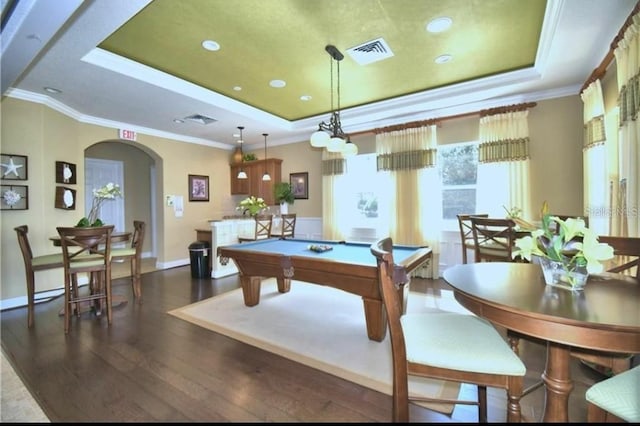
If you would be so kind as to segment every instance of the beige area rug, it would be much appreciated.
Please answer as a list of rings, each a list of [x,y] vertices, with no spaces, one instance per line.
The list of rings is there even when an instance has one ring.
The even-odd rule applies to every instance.
[[[278,293],[275,279],[271,278],[262,282],[260,303],[253,307],[245,307],[240,289],[171,311],[171,315],[208,329],[386,394],[392,395],[391,349],[388,335],[382,342],[370,341],[367,336],[363,305],[361,297],[332,288],[293,280],[290,292],[283,294]],[[452,291],[442,291],[436,296],[410,292],[407,312],[442,310],[469,313],[454,300]],[[437,380],[411,378],[410,392],[438,398],[457,398],[460,388],[459,384]],[[428,408],[450,415],[454,407],[450,404],[425,403]]]

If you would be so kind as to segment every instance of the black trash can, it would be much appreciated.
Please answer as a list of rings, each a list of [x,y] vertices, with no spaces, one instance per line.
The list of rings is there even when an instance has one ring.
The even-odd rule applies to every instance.
[[[190,258],[191,274],[192,278],[210,278],[209,263],[209,242],[196,241],[189,245]]]

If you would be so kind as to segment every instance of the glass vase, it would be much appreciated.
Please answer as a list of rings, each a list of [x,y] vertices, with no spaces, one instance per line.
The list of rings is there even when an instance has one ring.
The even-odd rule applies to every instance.
[[[588,278],[588,273],[586,267],[565,264],[565,263],[542,257],[540,257],[537,262],[541,266],[546,284],[570,289],[574,291],[580,291],[584,289]]]

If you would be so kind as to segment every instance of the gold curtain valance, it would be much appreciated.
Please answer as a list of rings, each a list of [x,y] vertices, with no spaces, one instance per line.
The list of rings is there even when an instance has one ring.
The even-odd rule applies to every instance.
[[[479,147],[479,163],[503,162],[512,161],[517,161],[529,159],[529,137],[513,139],[508,139],[481,143]]]
[[[600,115],[589,120],[584,126],[584,135],[583,148],[585,149],[600,145],[604,143],[606,139],[605,130],[604,120],[604,116]]]
[[[620,126],[622,126],[629,121],[634,121],[638,119],[638,114],[640,110],[640,75],[637,74],[628,81],[628,83],[621,88],[618,100]]]
[[[433,167],[436,165],[437,149],[427,149],[425,150],[420,150],[406,151],[383,154],[379,154],[377,157],[377,171],[391,171],[412,170]]]
[[[333,159],[322,160],[322,175],[325,176],[340,175],[344,174],[345,170],[345,159],[339,158]]]

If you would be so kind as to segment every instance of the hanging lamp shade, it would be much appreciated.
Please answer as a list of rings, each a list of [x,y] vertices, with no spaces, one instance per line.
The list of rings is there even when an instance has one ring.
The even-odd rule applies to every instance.
[[[241,126],[236,127],[240,130],[240,138],[238,141],[239,145],[240,143],[241,164],[244,162],[243,148],[243,140],[242,133],[244,128],[245,127]],[[246,173],[243,169],[241,165],[237,176],[237,179],[247,179],[248,177]]]
[[[341,138],[337,137],[334,137],[329,140],[329,142],[327,146],[327,151],[335,153],[339,153],[343,151],[345,144],[345,140]]]
[[[310,140],[311,146],[321,148],[325,147],[328,145],[330,138],[329,134],[321,130],[318,130],[312,134]]]
[[[264,167],[265,167],[265,171],[262,177],[262,181],[269,181],[271,180],[271,176],[269,174],[267,170],[267,161],[266,163],[267,157],[267,138],[268,134],[264,133],[263,132],[264,140],[265,162]]]
[[[358,154],[358,149],[357,145],[349,140],[348,140],[345,145],[342,151],[343,156],[353,156]]]

